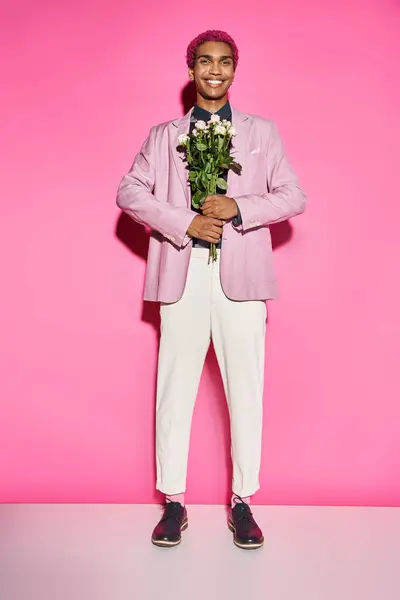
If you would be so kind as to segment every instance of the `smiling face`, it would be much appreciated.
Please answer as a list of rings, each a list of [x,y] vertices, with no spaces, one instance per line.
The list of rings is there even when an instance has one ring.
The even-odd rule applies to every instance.
[[[225,103],[228,90],[233,81],[235,75],[232,50],[229,44],[222,42],[214,42],[210,41],[204,43],[197,48],[195,65],[193,69],[189,69],[189,76],[195,82],[197,93],[197,103],[205,108],[211,105],[216,110]]]

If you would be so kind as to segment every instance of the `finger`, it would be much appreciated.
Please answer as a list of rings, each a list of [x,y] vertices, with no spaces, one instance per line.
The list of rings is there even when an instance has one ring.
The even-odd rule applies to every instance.
[[[201,208],[203,209],[207,209],[215,207],[215,203],[213,202],[206,202],[208,201],[204,202]]]
[[[213,233],[220,235],[222,234],[223,230],[222,226],[212,225],[208,228],[207,232],[208,234]]]
[[[219,204],[221,201],[221,197],[216,195],[212,195],[214,196],[208,196],[205,201],[204,203],[210,204],[213,205],[219,205]]]
[[[213,234],[211,234],[207,236],[207,241],[211,242],[212,243],[218,243],[220,240],[220,236]]]
[[[204,216],[209,216],[214,217],[214,213],[213,208],[207,208],[202,211]]]
[[[215,232],[211,231],[206,231],[208,232],[204,233],[203,239],[207,241],[218,242],[221,236],[221,235]]]
[[[219,227],[222,227],[225,223],[222,219],[216,218],[212,218],[211,220],[210,218],[210,223]]]

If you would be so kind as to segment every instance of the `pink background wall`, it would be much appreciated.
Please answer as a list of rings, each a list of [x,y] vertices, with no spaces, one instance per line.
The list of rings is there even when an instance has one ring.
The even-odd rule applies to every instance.
[[[230,101],[238,108],[276,120],[309,201],[307,213],[273,232],[281,299],[269,304],[265,407],[264,454],[258,503],[400,505],[400,344],[399,223],[400,219],[399,106],[400,7],[396,0],[345,0],[327,2],[300,0],[231,2],[225,18],[219,17],[213,1],[203,1],[198,16],[179,0],[135,2],[123,0],[18,3],[2,2],[1,139],[2,210],[0,243],[2,257],[0,479],[1,501],[153,502],[158,499],[154,489],[153,419],[157,340],[155,307],[141,308],[146,246],[145,231],[120,215],[115,203],[116,189],[152,125],[182,115],[181,92],[186,83],[185,48],[190,39],[206,28],[224,28],[236,39],[242,54]],[[187,502],[220,503],[227,499],[229,454],[226,410],[214,358],[207,362],[195,413],[189,467]]]

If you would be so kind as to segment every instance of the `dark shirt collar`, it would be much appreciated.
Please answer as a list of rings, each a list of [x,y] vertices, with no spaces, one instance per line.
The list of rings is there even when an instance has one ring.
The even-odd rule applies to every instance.
[[[213,113],[210,112],[202,108],[195,104],[192,116],[196,120],[203,120],[207,122],[211,117]],[[229,101],[227,101],[221,108],[213,114],[219,115],[221,120],[225,119],[231,121],[232,117],[232,113],[231,108]]]

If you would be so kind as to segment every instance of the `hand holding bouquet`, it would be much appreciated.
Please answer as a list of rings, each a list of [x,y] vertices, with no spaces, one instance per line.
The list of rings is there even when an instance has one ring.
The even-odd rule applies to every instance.
[[[192,193],[192,205],[196,208],[201,208],[207,197],[217,195],[217,189],[226,191],[228,187],[223,176],[230,168],[240,175],[242,167],[236,162],[230,154],[232,138],[237,134],[234,127],[226,120],[221,121],[219,115],[212,115],[208,122],[198,120],[192,133],[179,136],[178,141],[178,150],[184,152],[189,170],[189,177]],[[210,244],[210,257],[214,262],[217,258],[216,244]]]

